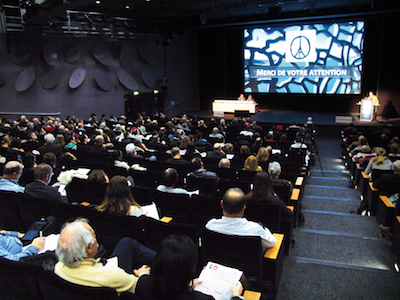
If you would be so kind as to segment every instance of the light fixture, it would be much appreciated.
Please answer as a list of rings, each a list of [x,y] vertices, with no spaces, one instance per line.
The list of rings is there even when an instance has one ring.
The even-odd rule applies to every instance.
[[[100,6],[101,2],[100,0],[96,0],[95,2],[98,6],[99,4]]]
[[[139,95],[139,91],[134,91],[133,94],[134,96],[138,96]]]
[[[153,91],[154,94],[158,94],[159,93],[159,89],[158,91],[157,89]]]

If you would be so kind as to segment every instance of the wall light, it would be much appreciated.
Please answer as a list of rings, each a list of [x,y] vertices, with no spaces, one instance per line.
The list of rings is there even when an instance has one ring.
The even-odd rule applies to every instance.
[[[139,95],[139,91],[134,91],[133,94],[134,96],[138,96]]]
[[[159,90],[154,90],[153,92],[154,94],[158,94],[159,92]]]

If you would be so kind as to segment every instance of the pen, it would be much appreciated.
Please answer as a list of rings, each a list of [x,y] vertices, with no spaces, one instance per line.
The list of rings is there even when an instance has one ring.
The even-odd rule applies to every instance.
[[[40,231],[39,234],[40,237],[43,237],[43,231]]]

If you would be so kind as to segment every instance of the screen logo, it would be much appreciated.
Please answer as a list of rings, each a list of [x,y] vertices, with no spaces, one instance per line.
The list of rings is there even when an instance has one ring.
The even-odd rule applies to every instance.
[[[316,30],[302,30],[300,31],[288,31],[285,33],[286,39],[286,52],[285,54],[286,62],[295,62],[293,63],[302,62],[315,62],[317,57],[316,48]]]

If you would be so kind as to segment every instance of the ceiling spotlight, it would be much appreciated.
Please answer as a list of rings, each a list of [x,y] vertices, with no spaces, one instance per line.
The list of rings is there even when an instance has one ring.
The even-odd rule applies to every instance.
[[[133,94],[134,96],[138,96],[139,95],[139,91],[134,91]]]
[[[131,8],[129,7],[131,6],[127,5],[124,7],[128,10]]]
[[[154,90],[153,92],[154,94],[158,94],[159,92],[159,90]]]
[[[101,2],[100,0],[96,0],[95,2],[98,6],[99,4],[100,6]]]

